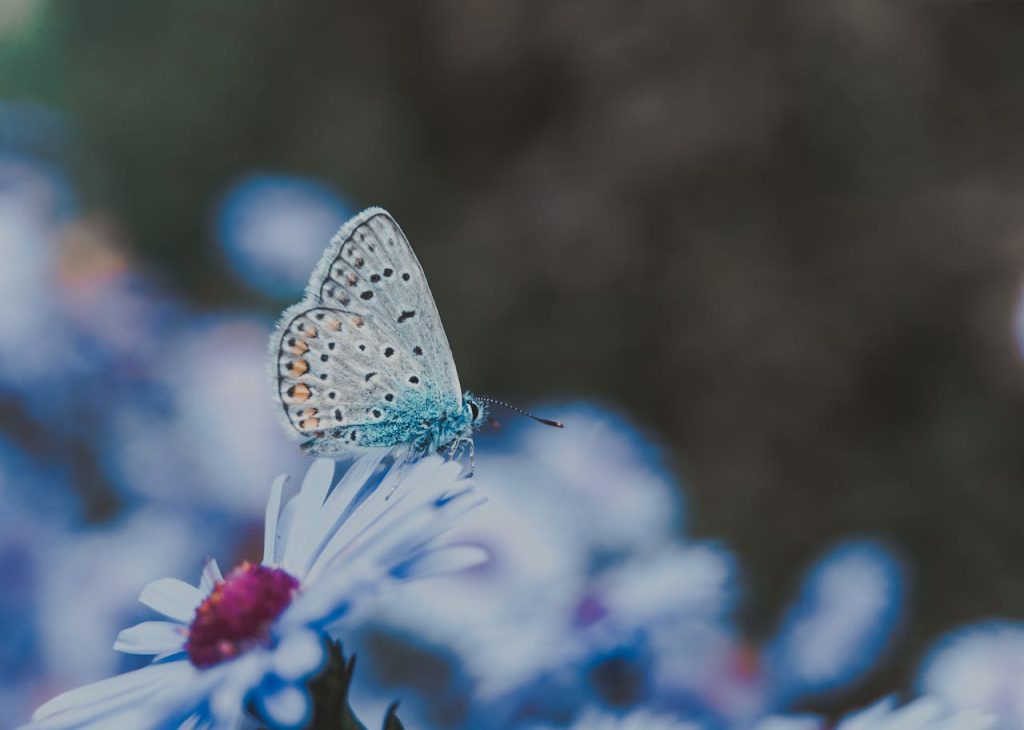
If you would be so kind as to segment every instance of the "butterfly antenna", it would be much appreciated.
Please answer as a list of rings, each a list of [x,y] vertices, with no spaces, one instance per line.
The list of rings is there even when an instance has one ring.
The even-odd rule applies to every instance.
[[[530,418],[542,424],[558,428],[564,428],[564,423],[556,420],[543,418],[530,413],[522,409],[508,403],[487,397],[477,396],[480,400],[490,404],[498,405]]]

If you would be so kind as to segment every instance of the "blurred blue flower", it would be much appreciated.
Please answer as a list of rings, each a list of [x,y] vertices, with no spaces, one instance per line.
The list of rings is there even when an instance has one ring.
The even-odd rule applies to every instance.
[[[152,582],[141,592],[140,601],[170,619],[144,622],[119,633],[114,649],[130,654],[156,655],[151,665],[61,695],[38,709],[29,728],[70,728],[92,723],[106,727],[163,727],[185,722],[194,727],[235,727],[253,703],[262,721],[278,728],[298,728],[308,724],[312,710],[305,681],[323,665],[323,630],[342,631],[354,617],[372,608],[382,589],[400,582],[472,565],[482,557],[477,549],[433,543],[464,512],[480,503],[470,482],[459,476],[460,466],[435,457],[379,473],[383,452],[360,457],[336,483],[334,461],[316,460],[295,497],[286,493],[284,476],[274,482],[266,512],[263,562],[259,565],[243,564],[223,578],[215,561],[208,562],[197,588],[172,577]]]
[[[873,666],[887,647],[900,617],[903,600],[902,569],[893,555],[878,544],[867,541],[854,541],[842,544],[820,559],[807,576],[797,601],[784,617],[780,631],[764,652],[763,664],[774,706],[786,707],[798,698],[848,685],[859,678]]]
[[[45,465],[4,436],[0,434],[0,525],[9,525],[12,529],[21,524],[46,524],[52,527],[65,526],[78,521],[81,515],[80,503],[69,486],[66,470],[56,458]]]
[[[982,710],[997,716],[1000,730],[1013,730],[1024,728],[1024,623],[1000,621],[971,626],[952,633],[940,640],[924,661],[918,681],[921,692],[942,699],[953,708]]]
[[[132,401],[119,404],[110,417],[110,433],[106,435],[107,460],[119,484],[156,502],[213,508],[252,517],[259,513],[263,497],[250,485],[267,482],[283,469],[294,473],[304,461],[296,448],[282,437],[267,390],[267,377],[264,364],[268,324],[252,317],[223,315],[199,319],[175,333],[165,333],[162,352],[148,392],[137,393]]]
[[[0,624],[6,628],[0,641],[0,685],[6,685],[39,672],[38,645],[39,641],[36,605],[36,585],[40,568],[40,562],[27,535],[3,529],[0,533],[0,580],[4,588],[0,595]]]
[[[279,174],[253,174],[235,183],[223,197],[216,215],[216,228],[219,241],[230,266],[247,283],[265,294],[280,298],[291,298],[302,292],[313,268],[336,231],[354,212],[349,204],[324,185],[311,179]]]

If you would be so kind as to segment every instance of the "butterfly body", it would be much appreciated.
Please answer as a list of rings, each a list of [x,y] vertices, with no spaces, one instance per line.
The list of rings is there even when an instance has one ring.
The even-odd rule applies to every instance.
[[[339,440],[359,448],[386,448],[404,444],[409,446],[413,454],[432,453],[460,440],[468,440],[483,421],[486,411],[467,390],[461,403],[454,403],[437,392],[406,391],[381,409],[383,414],[381,420],[348,429],[339,428],[325,432],[324,436],[311,439],[301,445],[306,452],[315,455],[337,453]]]
[[[333,239],[313,273],[303,300],[285,311],[270,342],[271,367],[284,424],[308,454],[350,457],[369,448],[399,448],[414,456],[440,450],[470,439],[487,415],[483,404],[461,389],[452,354],[424,274],[404,234],[387,211],[372,207],[347,222]]]

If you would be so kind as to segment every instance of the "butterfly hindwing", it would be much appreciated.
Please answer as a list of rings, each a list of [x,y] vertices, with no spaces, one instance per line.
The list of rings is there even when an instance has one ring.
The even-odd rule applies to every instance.
[[[419,418],[417,413],[402,413],[402,404],[439,403],[448,408],[461,405],[461,392],[452,356],[424,275],[404,235],[390,216],[380,209],[368,209],[349,222],[335,237],[314,272],[304,300],[285,311],[271,344],[280,408],[290,432],[312,444],[311,450],[341,455],[371,445],[400,445],[404,432],[394,423]]]

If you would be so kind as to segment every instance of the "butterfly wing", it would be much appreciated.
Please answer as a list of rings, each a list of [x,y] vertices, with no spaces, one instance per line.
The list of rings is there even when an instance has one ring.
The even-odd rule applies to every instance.
[[[280,408],[289,433],[306,440],[310,451],[340,455],[354,453],[367,446],[400,445],[407,430],[386,427],[397,415],[394,408],[410,391],[431,394],[431,402],[444,408],[460,408],[462,393],[451,351],[423,271],[400,227],[386,211],[373,207],[350,219],[334,238],[311,277],[304,300],[285,311],[271,340],[271,354]],[[418,414],[400,414],[413,419]]]

